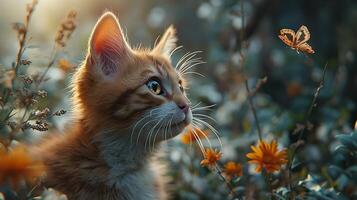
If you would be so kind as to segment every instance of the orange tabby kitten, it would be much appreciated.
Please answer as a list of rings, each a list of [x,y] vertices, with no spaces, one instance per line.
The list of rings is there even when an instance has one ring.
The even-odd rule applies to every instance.
[[[176,45],[175,29],[170,26],[153,50],[131,49],[124,36],[116,17],[108,11],[98,21],[93,30],[89,43],[88,53],[84,62],[75,74],[73,80],[73,96],[75,119],[73,123],[63,136],[45,140],[34,153],[41,157],[46,167],[45,185],[53,188],[67,195],[70,200],[130,200],[167,199],[167,195],[164,191],[164,186],[161,169],[155,166],[152,156],[160,142],[178,135],[192,120],[192,115],[188,100],[183,89],[184,80],[171,64],[170,55]]]

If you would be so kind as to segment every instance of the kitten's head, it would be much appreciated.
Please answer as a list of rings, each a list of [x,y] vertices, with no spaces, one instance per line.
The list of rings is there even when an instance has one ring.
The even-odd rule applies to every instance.
[[[113,132],[117,130],[126,130],[137,141],[160,141],[177,135],[192,121],[192,115],[189,101],[185,94],[185,81],[172,65],[170,55],[176,45],[175,29],[170,26],[153,49],[131,49],[115,16],[108,11],[98,21],[93,30],[89,43],[88,54],[85,63],[78,70],[74,77],[74,102],[80,118],[87,127],[93,129],[101,129],[106,128]]]

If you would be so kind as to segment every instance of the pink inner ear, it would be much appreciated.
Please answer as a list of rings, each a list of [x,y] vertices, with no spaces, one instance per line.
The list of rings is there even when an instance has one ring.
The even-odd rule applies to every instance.
[[[94,33],[92,37],[92,48],[96,57],[100,59],[102,70],[105,75],[108,75],[117,71],[117,68],[122,58],[125,53],[125,49],[126,45],[119,26],[117,22],[113,16],[104,16],[97,25],[95,29]]]

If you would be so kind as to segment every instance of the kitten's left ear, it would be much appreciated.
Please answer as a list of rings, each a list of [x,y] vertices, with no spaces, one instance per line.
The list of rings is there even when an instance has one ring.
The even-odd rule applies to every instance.
[[[131,54],[132,50],[126,40],[122,30],[116,17],[113,13],[107,12],[101,16],[94,28],[91,36],[89,42],[89,50],[91,58],[95,61],[94,69],[91,69],[98,73],[105,75],[103,76],[111,75],[118,71],[126,61]]]
[[[167,29],[164,34],[160,40],[157,44],[152,51],[159,54],[163,55],[165,57],[170,58],[171,52],[175,49],[177,40],[175,28],[171,25],[167,28]]]

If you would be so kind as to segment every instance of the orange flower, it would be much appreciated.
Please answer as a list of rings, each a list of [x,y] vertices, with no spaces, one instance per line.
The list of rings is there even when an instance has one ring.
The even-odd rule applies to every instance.
[[[58,64],[59,68],[65,72],[68,72],[72,70],[73,66],[73,64],[71,64],[68,60],[64,59],[60,59],[58,62]]]
[[[211,149],[206,149],[204,153],[204,158],[201,162],[200,164],[203,166],[212,167],[214,167],[216,165],[217,161],[221,159],[222,153],[220,151]]]
[[[242,169],[242,165],[234,162],[233,161],[229,161],[229,162],[225,164],[224,168],[224,172],[227,177],[230,178],[234,177],[235,176],[242,176],[243,173]]]
[[[10,183],[11,185],[16,187],[21,180],[24,179],[29,182],[32,182],[34,178],[40,176],[43,170],[43,165],[39,162],[31,158],[29,154],[23,146],[18,146],[8,153],[4,152],[0,152],[0,185],[6,183]]]
[[[293,81],[289,83],[288,84],[287,89],[287,93],[289,97],[294,97],[300,95],[303,89],[302,85],[299,82]]]
[[[270,173],[275,171],[279,171],[282,165],[287,163],[287,159],[286,158],[287,154],[286,150],[277,151],[277,143],[274,139],[270,144],[263,142],[265,141],[260,141],[257,146],[250,146],[253,151],[253,152],[247,154],[246,156],[251,159],[248,163],[253,163],[258,165],[256,169],[256,172],[261,172],[263,167],[265,168],[268,173]]]
[[[184,144],[188,144],[192,143],[196,141],[200,138],[207,137],[207,135],[210,133],[207,130],[205,131],[200,130],[202,129],[190,127],[184,134],[182,134],[181,138],[181,142]]]

